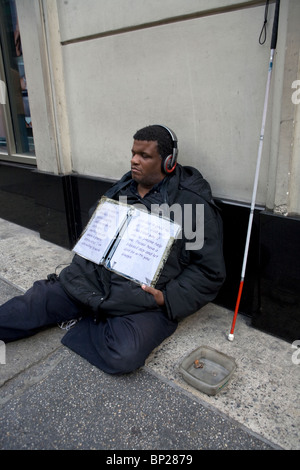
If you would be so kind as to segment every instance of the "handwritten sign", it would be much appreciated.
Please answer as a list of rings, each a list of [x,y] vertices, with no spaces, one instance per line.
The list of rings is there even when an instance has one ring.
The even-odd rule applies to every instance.
[[[77,254],[98,264],[102,264],[109,269],[136,282],[154,286],[166,258],[173,243],[180,231],[180,226],[169,220],[142,210],[104,198],[100,202],[90,222],[73,250]]]
[[[111,259],[111,268],[143,283],[149,284],[155,276],[160,262],[164,257],[170,242],[170,221],[158,217],[142,211],[138,211],[132,219],[126,230],[125,236],[121,238],[116,251]]]
[[[127,217],[128,209],[127,207],[105,201],[97,207],[95,212],[92,217],[90,222],[78,242],[74,248],[75,252],[85,258],[99,264],[103,261],[108,250],[116,238],[118,233],[118,229]]]

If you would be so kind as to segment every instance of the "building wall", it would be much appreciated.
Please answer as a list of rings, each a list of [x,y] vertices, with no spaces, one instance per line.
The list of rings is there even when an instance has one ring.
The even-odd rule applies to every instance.
[[[24,48],[30,50],[26,61],[33,77],[28,77],[32,114],[37,150],[37,166],[42,171],[64,173],[74,172],[82,175],[118,179],[128,168],[133,134],[138,128],[151,123],[165,123],[175,131],[179,140],[181,163],[196,166],[210,182],[216,197],[247,203],[251,200],[268,68],[274,4],[270,4],[266,44],[260,45],[258,40],[263,22],[265,1],[189,1],[171,0],[162,2],[133,0],[120,1],[98,0],[42,1],[19,0],[18,4]],[[290,202],[290,184],[297,185],[289,179],[292,143],[296,143],[295,155],[299,150],[299,140],[295,139],[296,128],[293,123],[296,106],[291,102],[292,82],[297,79],[299,58],[299,1],[281,1],[279,32],[257,197],[257,204],[286,213],[291,205],[293,213],[299,211],[299,199],[295,191]],[[52,150],[44,151],[45,140],[44,133],[39,131],[41,120],[40,92],[35,92],[38,79],[35,69],[37,61],[43,65],[43,80],[49,88],[50,103],[45,111],[53,133],[51,144],[55,143],[56,159]],[[32,54],[33,35],[39,44],[40,62]],[[42,31],[37,35],[36,26],[40,23],[41,9],[46,24],[37,27]],[[41,47],[43,34],[45,46]],[[31,22],[35,28],[27,28]],[[39,134],[44,135],[40,143]]]
[[[133,131],[150,123],[165,123],[177,132],[180,148],[180,162],[197,167],[211,182],[215,195],[238,200],[249,200],[251,189],[251,176],[254,172],[257,142],[263,98],[263,93],[269,52],[258,46],[257,26],[261,21],[262,7],[197,18],[98,38],[91,41],[77,42],[63,46],[68,109],[72,118],[70,122],[73,169],[82,174],[95,174],[106,177],[120,177],[128,168]],[[266,198],[264,183],[260,187],[258,200],[263,203]],[[267,177],[268,160],[266,159],[262,169],[264,182]],[[246,36],[242,34],[242,25],[250,22]],[[88,116],[83,122],[79,116]],[[252,44],[247,48],[251,36]]]

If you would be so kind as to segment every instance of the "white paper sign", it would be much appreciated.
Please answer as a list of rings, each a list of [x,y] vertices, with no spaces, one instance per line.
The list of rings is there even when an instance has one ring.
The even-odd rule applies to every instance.
[[[154,286],[156,281],[169,253],[170,248],[181,230],[180,226],[165,218],[109,199],[103,198],[94,213],[83,234],[73,249],[75,253],[97,264],[102,264],[109,269],[136,282]]]

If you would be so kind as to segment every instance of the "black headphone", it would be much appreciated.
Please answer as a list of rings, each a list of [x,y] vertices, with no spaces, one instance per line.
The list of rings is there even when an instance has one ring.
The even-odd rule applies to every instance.
[[[172,139],[173,145],[173,149],[172,154],[171,154],[164,159],[162,163],[162,170],[165,174],[169,174],[173,172],[177,164],[178,149],[177,144],[178,140],[175,133],[169,128],[163,125],[157,125],[167,130],[169,133]]]

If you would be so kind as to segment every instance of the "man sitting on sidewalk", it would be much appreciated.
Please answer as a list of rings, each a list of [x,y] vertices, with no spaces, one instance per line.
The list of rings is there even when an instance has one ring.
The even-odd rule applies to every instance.
[[[153,204],[159,205],[166,204],[170,207],[175,204],[180,205],[183,214],[182,237],[175,242],[155,287],[142,286],[80,256],[75,255],[70,265],[63,269],[59,276],[51,275],[45,280],[38,281],[23,295],[13,298],[0,307],[0,339],[9,342],[33,335],[47,326],[73,319],[81,319],[64,336],[62,343],[102,370],[110,374],[127,373],[141,367],[152,350],[175,331],[179,320],[195,312],[215,298],[225,278],[225,270],[222,247],[222,225],[220,216],[212,198],[210,187],[197,169],[177,164],[177,140],[174,132],[164,126],[155,125],[146,127],[136,132],[132,149],[131,170],[106,192],[106,196],[115,200],[126,197],[129,205],[142,204],[149,212]],[[185,232],[197,234],[197,223],[204,223],[204,242],[199,246]],[[197,220],[197,205],[204,205],[204,221]],[[183,215],[187,205],[192,209],[190,220]],[[184,229],[187,223],[192,224],[188,231]]]

